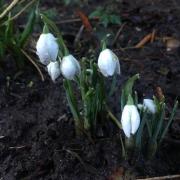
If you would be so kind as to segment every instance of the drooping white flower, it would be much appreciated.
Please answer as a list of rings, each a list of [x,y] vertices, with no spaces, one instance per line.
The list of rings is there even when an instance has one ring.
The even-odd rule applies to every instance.
[[[101,72],[105,77],[114,75],[115,73],[120,74],[120,65],[118,57],[109,49],[106,49],[102,51],[101,52],[98,59],[98,66]]]
[[[80,65],[79,63],[75,57],[71,55],[66,55],[68,56],[63,57],[60,67],[61,71],[63,75],[66,79],[73,80],[75,76],[76,74],[77,76],[80,72]]]
[[[140,116],[136,106],[134,105],[125,105],[125,106],[122,113],[121,120],[122,127],[125,134],[129,139],[131,135],[131,134],[135,134],[139,127],[140,123]]]
[[[153,100],[151,99],[144,99],[143,101],[143,105],[145,109],[146,109],[153,114],[156,113],[156,106]]]
[[[59,77],[60,73],[60,69],[59,62],[57,61],[53,62],[50,62],[47,66],[48,73],[50,76],[53,82],[55,82],[55,80]]]
[[[56,38],[52,35],[54,34],[48,33],[43,34],[45,33],[41,34],[37,42],[36,47],[36,51],[37,49],[36,54],[37,54],[39,58],[41,63],[45,65],[47,65],[51,62],[49,61],[56,61],[58,54],[58,49],[59,49],[57,41],[56,43]]]

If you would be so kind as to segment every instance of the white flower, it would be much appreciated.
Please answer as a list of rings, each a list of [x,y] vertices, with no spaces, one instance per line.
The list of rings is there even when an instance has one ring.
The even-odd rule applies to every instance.
[[[144,109],[146,109],[153,114],[156,112],[156,106],[153,100],[151,99],[144,99],[143,102]]]
[[[63,75],[66,79],[73,80],[75,76],[76,75],[80,73],[80,67],[79,63],[76,59],[76,58],[71,55],[68,55],[64,57],[63,58],[60,66],[61,70],[61,71]]]
[[[50,76],[53,82],[55,82],[55,80],[59,77],[60,73],[60,69],[59,62],[57,61],[53,62],[50,62],[47,67],[48,73]]]
[[[143,110],[144,107],[143,104],[137,104],[137,106],[139,110]]]
[[[109,49],[106,49],[102,51],[99,56],[98,61],[98,66],[101,72],[105,77],[114,75],[115,73],[120,74],[120,65],[118,57]]]
[[[36,47],[37,52],[36,53],[39,57],[41,63],[45,65],[47,65],[51,62],[49,61],[56,61],[58,54],[58,49],[59,49],[57,41],[56,43],[56,38],[52,35],[54,34],[48,33],[44,34],[41,34],[37,42]]]
[[[125,134],[129,139],[131,135],[131,134],[135,134],[138,129],[138,128],[140,124],[140,116],[136,106],[134,105],[125,105],[125,106],[122,113],[121,120],[122,127]]]

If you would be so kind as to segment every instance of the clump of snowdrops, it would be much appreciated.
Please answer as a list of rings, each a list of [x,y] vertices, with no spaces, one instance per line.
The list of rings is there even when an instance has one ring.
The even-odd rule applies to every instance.
[[[124,142],[121,137],[123,153],[126,157],[133,152],[143,152],[151,158],[156,152],[166,133],[173,120],[178,103],[176,101],[168,122],[164,121],[166,115],[165,113],[166,107],[165,102],[165,98],[158,99],[155,96],[151,98],[145,98],[142,103],[139,103],[137,93],[133,91],[133,86],[136,80],[140,79],[139,74],[137,74],[127,80],[122,88],[121,99],[121,118],[116,118],[110,110],[109,105],[107,100],[108,96],[107,95],[105,83],[108,77],[113,76],[120,78],[121,72],[119,59],[115,53],[106,47],[106,41],[104,38],[102,45],[102,49],[96,61],[83,58],[79,61],[69,52],[59,31],[56,25],[49,19],[45,15],[41,14],[41,17],[44,23],[44,27],[43,32],[38,39],[36,47],[38,56],[41,63],[45,65],[50,76],[53,82],[62,74],[64,81],[64,86],[66,93],[67,99],[74,121],[76,133],[79,137],[83,134],[87,134],[91,136],[95,136],[98,122],[105,123],[108,119],[112,119],[124,133]],[[77,85],[80,95],[80,100],[76,98],[72,84],[72,83]]]

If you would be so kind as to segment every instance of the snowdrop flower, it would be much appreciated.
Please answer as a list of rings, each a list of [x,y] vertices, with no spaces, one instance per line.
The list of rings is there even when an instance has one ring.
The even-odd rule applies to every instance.
[[[60,73],[60,69],[59,62],[57,61],[53,62],[50,62],[47,67],[48,73],[50,76],[53,82],[55,82],[55,80],[59,77]]]
[[[56,61],[58,54],[58,49],[59,49],[57,41],[56,43],[56,38],[52,35],[54,34],[48,33],[45,33],[41,34],[37,42],[36,47],[37,52],[36,53],[39,57],[41,63],[45,65],[47,65],[51,62],[49,61]]]
[[[106,49],[102,51],[101,52],[98,59],[98,66],[101,72],[105,77],[114,75],[115,73],[120,74],[120,65],[118,57],[109,49]]]
[[[134,105],[125,105],[125,106],[122,113],[121,122],[123,130],[125,134],[129,139],[131,135],[131,134],[135,134],[138,129],[138,128],[140,124],[140,116],[136,106]]]
[[[156,106],[153,100],[151,99],[144,99],[143,101],[143,105],[145,109],[146,109],[153,114],[156,112]]]
[[[71,55],[66,55],[68,56],[63,57],[60,67],[61,71],[63,75],[66,79],[73,80],[75,76],[76,75],[80,73],[80,67],[79,63],[76,59],[76,58]]]

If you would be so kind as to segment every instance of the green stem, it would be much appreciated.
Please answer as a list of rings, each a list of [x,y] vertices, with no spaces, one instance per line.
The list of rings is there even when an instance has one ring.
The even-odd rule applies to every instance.
[[[107,111],[109,116],[114,123],[121,129],[122,129],[121,123],[119,121],[112,113],[107,107]]]

